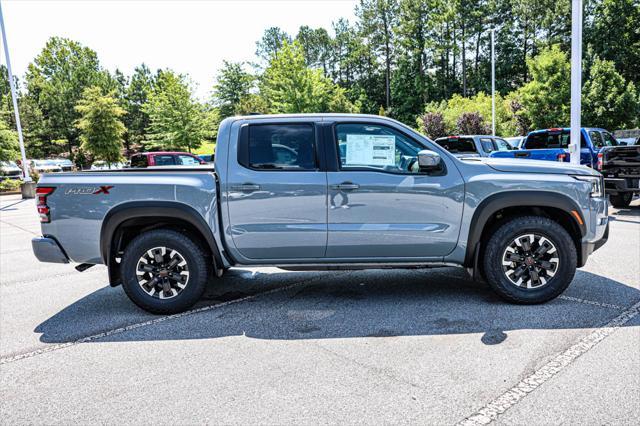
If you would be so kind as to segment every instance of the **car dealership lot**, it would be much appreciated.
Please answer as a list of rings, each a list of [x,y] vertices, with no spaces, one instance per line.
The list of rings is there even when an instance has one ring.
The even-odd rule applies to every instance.
[[[31,252],[30,238],[40,233],[33,201],[6,195],[0,198],[0,416],[4,423],[254,423],[461,423],[480,424],[490,421],[508,424],[591,423],[638,423],[640,411],[640,200],[634,201],[630,209],[611,211],[610,241],[592,256],[563,296],[542,306],[516,306],[502,302],[485,286],[471,282],[460,268],[426,270],[334,272],[287,272],[272,268],[232,269],[222,282],[213,284],[195,310],[172,317],[153,316],[136,308],[119,289],[107,285],[105,267],[98,266],[78,274],[71,265],[39,264]]]

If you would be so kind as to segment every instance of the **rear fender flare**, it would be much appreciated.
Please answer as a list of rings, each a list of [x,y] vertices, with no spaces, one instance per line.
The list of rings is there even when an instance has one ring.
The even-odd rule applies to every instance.
[[[209,247],[213,256],[214,273],[223,265],[221,255],[214,238],[211,228],[200,214],[190,206],[179,202],[135,201],[117,205],[108,212],[103,221],[100,236],[100,251],[104,264],[108,266],[110,282],[114,285],[118,284],[118,274],[113,266],[118,265],[113,261],[114,237],[119,227],[127,220],[139,218],[166,218],[177,219],[187,222],[198,231]]]

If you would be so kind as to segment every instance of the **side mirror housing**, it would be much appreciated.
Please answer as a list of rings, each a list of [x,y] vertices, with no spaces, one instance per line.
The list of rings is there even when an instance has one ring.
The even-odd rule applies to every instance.
[[[417,153],[419,170],[421,172],[432,172],[441,169],[442,165],[442,161],[441,156],[437,153],[433,151],[429,150],[422,150]]]

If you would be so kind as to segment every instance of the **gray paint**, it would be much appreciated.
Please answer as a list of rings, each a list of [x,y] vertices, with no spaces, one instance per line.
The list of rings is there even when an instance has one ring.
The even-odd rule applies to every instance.
[[[55,237],[74,262],[101,263],[99,244],[102,221],[111,208],[131,201],[160,200],[182,203],[195,209],[213,230],[214,237],[224,256],[225,267],[234,264],[312,265],[339,263],[409,263],[460,264],[464,261],[472,218],[480,202],[497,193],[536,191],[552,192],[569,198],[578,205],[587,224],[586,243],[601,239],[605,229],[607,205],[606,199],[589,197],[589,183],[576,181],[570,174],[600,176],[596,172],[586,167],[555,163],[492,158],[460,160],[425,137],[396,121],[378,116],[332,114],[235,117],[224,120],[219,127],[215,166],[220,192],[216,188],[215,174],[210,170],[189,171],[177,169],[43,175],[39,185],[55,185],[57,190],[49,197],[52,222],[42,225],[43,234]],[[239,127],[247,123],[333,122],[337,121],[362,122],[389,126],[401,131],[441,155],[448,172],[443,177],[414,174],[400,175],[370,171],[304,172],[258,171],[246,169],[237,162]],[[97,188],[102,185],[113,185],[109,195],[99,194],[75,195],[65,193],[66,189]],[[347,180],[358,183],[361,187],[350,192],[346,201],[330,186]],[[251,193],[232,188],[245,183],[257,184],[261,188]]]

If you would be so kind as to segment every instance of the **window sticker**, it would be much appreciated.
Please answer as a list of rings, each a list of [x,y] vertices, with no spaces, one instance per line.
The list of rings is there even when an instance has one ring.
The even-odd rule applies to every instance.
[[[390,135],[346,134],[346,158],[345,165],[351,166],[356,165],[390,166],[395,165],[395,136]]]

